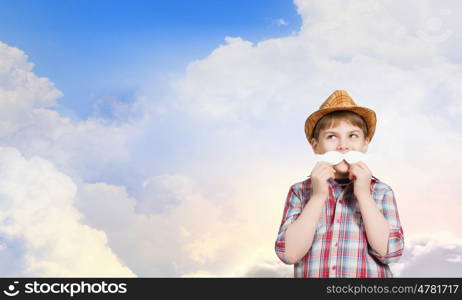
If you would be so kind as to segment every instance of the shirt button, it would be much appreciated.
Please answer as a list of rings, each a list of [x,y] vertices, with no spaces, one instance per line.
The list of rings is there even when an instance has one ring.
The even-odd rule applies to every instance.
[[[333,246],[338,247],[338,243],[334,243],[336,244]]]
[[[340,205],[341,204],[344,204],[344,201],[343,200],[339,200]]]
[[[333,265],[332,270],[336,270],[336,266],[334,266]]]

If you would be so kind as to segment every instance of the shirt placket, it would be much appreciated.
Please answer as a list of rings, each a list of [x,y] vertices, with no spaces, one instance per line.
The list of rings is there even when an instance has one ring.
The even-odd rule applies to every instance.
[[[330,245],[330,251],[331,256],[329,262],[329,277],[334,278],[339,274],[338,267],[338,256],[339,239],[341,227],[341,220],[342,214],[344,207],[344,199],[343,201],[344,194],[347,188],[340,189],[339,187],[335,186],[333,188],[333,194],[335,198],[335,205],[334,218],[332,226],[332,239]]]

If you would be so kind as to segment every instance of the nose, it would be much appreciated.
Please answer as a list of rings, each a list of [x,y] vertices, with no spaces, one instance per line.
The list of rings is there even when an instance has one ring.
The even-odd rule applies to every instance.
[[[341,138],[339,139],[338,140],[337,151],[342,152],[342,153],[350,151],[350,148],[346,140]]]

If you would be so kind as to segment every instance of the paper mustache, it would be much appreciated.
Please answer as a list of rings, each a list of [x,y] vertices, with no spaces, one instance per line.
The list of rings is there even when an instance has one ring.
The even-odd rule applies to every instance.
[[[350,151],[346,153],[342,154],[341,152],[335,151],[329,151],[325,153],[320,155],[316,155],[316,161],[324,161],[329,163],[335,165],[339,163],[343,160],[347,161],[349,163],[355,163],[359,161],[363,161],[367,159],[367,155],[365,153],[356,151]]]

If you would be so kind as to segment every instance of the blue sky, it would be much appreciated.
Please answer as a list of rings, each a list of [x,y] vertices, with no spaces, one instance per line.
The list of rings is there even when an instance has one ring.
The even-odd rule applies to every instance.
[[[224,36],[238,36],[255,43],[270,38],[286,36],[299,29],[301,20],[292,1],[287,0],[231,1],[218,0],[126,1],[45,1],[7,0],[0,2],[0,40],[24,51],[35,65],[34,73],[48,78],[65,94],[55,109],[64,115],[79,119],[93,115],[95,103],[106,98],[115,98],[119,101],[131,101],[146,88],[161,91],[169,74],[181,73],[189,61],[203,58],[224,41]],[[278,19],[283,19],[286,25],[277,24]],[[101,115],[105,113],[103,104]]]

